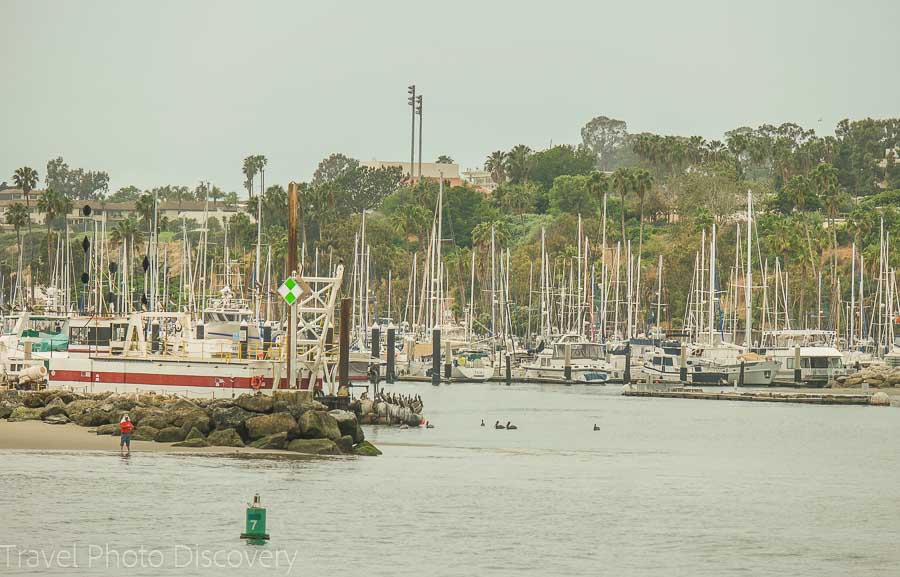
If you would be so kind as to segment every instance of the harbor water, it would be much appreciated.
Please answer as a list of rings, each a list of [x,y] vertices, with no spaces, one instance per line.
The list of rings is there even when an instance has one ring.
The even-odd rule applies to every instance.
[[[282,460],[138,453],[123,459],[111,438],[110,452],[0,451],[0,574],[9,575],[412,575],[583,575],[656,576],[693,575],[892,576],[900,573],[900,503],[898,498],[900,415],[895,409],[630,398],[621,396],[619,387],[477,384],[427,385],[397,384],[388,391],[421,394],[434,429],[366,428],[367,437],[385,452],[382,457]],[[258,492],[268,512],[269,543],[260,547],[240,542],[246,504]],[[519,430],[494,430],[495,421],[515,423]]]

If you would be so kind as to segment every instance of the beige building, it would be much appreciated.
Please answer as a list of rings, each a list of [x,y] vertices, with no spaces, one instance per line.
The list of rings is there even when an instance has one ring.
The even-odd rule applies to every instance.
[[[442,176],[445,181],[449,181],[449,186],[458,186],[464,183],[461,178],[458,164],[440,163],[433,163],[423,162],[421,165],[421,174],[422,178],[438,180]],[[372,160],[370,161],[360,161],[360,165],[374,169],[393,167],[399,167],[404,175],[410,175],[410,162],[405,162]],[[417,180],[419,173],[419,164],[417,161],[413,166],[414,171],[413,180]]]
[[[490,173],[484,170],[470,169],[462,173],[463,180],[485,194],[490,195],[499,184],[495,183]]]

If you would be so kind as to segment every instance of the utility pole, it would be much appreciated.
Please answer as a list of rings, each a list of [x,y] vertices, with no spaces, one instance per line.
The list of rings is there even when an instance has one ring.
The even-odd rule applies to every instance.
[[[415,146],[416,102],[416,89],[415,85],[410,85],[408,88],[408,103],[411,108],[411,158],[409,172],[410,179],[412,179],[414,173],[415,151]]]
[[[422,122],[423,98],[421,94],[416,97],[416,112],[419,117],[419,152],[418,175],[420,181],[422,178]]]

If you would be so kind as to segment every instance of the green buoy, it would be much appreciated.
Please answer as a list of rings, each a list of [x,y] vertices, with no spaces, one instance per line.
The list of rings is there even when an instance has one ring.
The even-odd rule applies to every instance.
[[[260,497],[258,494],[254,496],[252,504],[246,509],[246,515],[245,532],[241,534],[241,539],[245,539],[251,544],[263,544],[271,538],[266,531],[266,509],[261,506]]]

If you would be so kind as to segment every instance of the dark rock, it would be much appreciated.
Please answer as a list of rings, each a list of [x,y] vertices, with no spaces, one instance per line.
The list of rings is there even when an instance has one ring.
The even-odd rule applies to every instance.
[[[232,428],[241,432],[244,422],[255,415],[255,414],[236,406],[224,408],[215,408],[212,412],[212,419],[216,429],[221,429]]]
[[[268,415],[260,415],[252,417],[245,422],[245,425],[250,439],[257,439],[278,433],[286,433],[297,428],[297,423],[289,413],[275,413]]]
[[[113,416],[111,413],[96,408],[92,408],[85,411],[72,418],[77,425],[85,427],[94,427],[109,424]]]
[[[228,408],[236,406],[232,399],[222,398],[219,399],[213,399],[208,403],[206,408],[210,410],[224,408]]]
[[[333,440],[326,439],[296,439],[288,443],[287,450],[294,452],[300,453],[320,455],[335,455],[340,454],[340,450]]]
[[[56,390],[52,391],[53,399],[48,405],[54,402],[58,401],[64,405],[66,405],[72,402],[78,398],[75,394],[70,391],[62,390]]]
[[[43,409],[42,406],[34,408],[30,408],[25,406],[19,406],[14,408],[8,418],[9,422],[18,422],[30,420],[40,420]]]
[[[159,433],[159,429],[148,425],[143,425],[135,429],[132,439],[136,440],[143,441],[155,441],[156,437]]]
[[[270,413],[273,408],[273,398],[270,396],[259,393],[257,394],[246,394],[239,396],[236,400],[236,405],[244,410],[256,413]]]
[[[342,436],[351,436],[353,440],[354,445],[364,440],[364,433],[358,422],[356,415],[350,411],[334,410],[328,413],[336,420]]]
[[[353,448],[353,454],[363,456],[375,456],[382,455],[382,452],[369,442],[364,440]]]
[[[140,422],[140,426],[145,427],[152,427],[158,429],[162,429],[171,425],[167,415],[163,414],[152,414],[144,417]]]
[[[66,412],[69,417],[74,420],[87,411],[95,409],[100,404],[95,401],[88,399],[77,399],[65,405]]]
[[[175,398],[174,400],[170,400],[165,406],[166,410],[172,412],[185,411],[202,410],[200,407],[191,401],[183,398]]]
[[[96,432],[97,435],[108,435],[119,436],[121,435],[121,431],[118,424],[108,424],[97,427]]]
[[[208,444],[215,446],[238,447],[243,447],[244,444],[240,436],[234,428],[227,428],[225,429],[218,429],[210,433],[207,438]]]
[[[287,444],[287,432],[282,432],[259,438],[249,446],[260,449],[265,449],[280,450],[285,448]]]
[[[42,409],[41,414],[41,419],[46,420],[49,416],[64,415],[68,416],[65,411],[65,407],[61,405],[55,405],[51,403]]]
[[[323,411],[308,411],[302,415],[299,422],[300,436],[307,439],[322,438],[326,438],[334,441],[340,438],[342,435],[337,422],[334,417]]]
[[[175,443],[171,446],[178,447],[186,447],[197,448],[210,446],[206,439],[200,437],[198,438],[189,438],[184,441]]]
[[[335,443],[342,453],[348,454],[352,452],[354,443],[353,441],[353,437],[349,435],[345,435],[338,439]]]
[[[179,442],[185,439],[186,434],[181,428],[175,427],[167,427],[160,430],[155,437],[156,442],[168,443]]]
[[[48,417],[43,421],[49,424],[57,425],[62,424],[66,424],[70,422],[69,418],[64,414],[60,414],[58,415],[53,415]]]
[[[170,421],[172,425],[185,428],[189,430],[195,427],[205,434],[211,429],[211,420],[208,414],[203,409],[197,408],[192,409],[177,409],[171,415]]]
[[[64,408],[66,404],[63,399],[57,396],[58,397],[54,397],[45,404],[45,407],[60,407]]]
[[[132,421],[136,425],[140,425],[147,418],[153,417],[167,421],[167,412],[155,406],[140,406],[130,411],[129,415]]]
[[[122,412],[128,412],[132,410],[138,406],[137,402],[132,399],[128,398],[119,398],[112,403],[115,411]]]
[[[0,404],[0,419],[5,419],[9,417],[13,410],[14,410],[15,406],[5,401]]]
[[[43,394],[34,392],[36,393],[29,393],[24,396],[22,400],[23,405],[28,408],[37,408],[45,406],[45,399]]]

